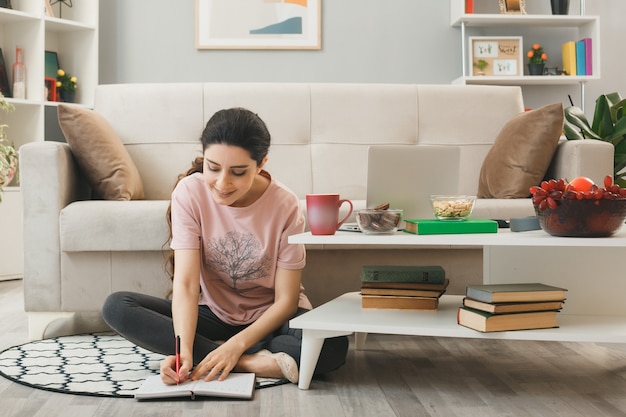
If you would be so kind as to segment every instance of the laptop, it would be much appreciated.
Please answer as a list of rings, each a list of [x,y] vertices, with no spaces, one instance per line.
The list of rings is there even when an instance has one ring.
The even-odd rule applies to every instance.
[[[366,207],[372,208],[382,203],[389,203],[391,209],[404,209],[403,219],[434,218],[430,196],[436,194],[458,194],[458,186],[460,171],[460,150],[459,146],[401,145],[374,145],[369,147],[368,154],[368,165]]]

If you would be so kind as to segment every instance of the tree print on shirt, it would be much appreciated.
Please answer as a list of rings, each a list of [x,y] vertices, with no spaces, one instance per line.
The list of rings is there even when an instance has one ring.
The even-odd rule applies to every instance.
[[[261,245],[257,238],[252,234],[235,231],[231,231],[222,238],[209,240],[207,244],[208,248],[207,257],[208,262],[215,271],[226,274],[231,277],[233,283],[233,287],[236,291],[238,281],[250,281],[262,278],[268,275],[268,269],[270,265],[270,260],[268,256],[263,254]]]

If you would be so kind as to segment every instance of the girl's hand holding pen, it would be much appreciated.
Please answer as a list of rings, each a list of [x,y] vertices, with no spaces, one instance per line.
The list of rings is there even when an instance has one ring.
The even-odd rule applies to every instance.
[[[192,360],[186,360],[183,356],[181,359],[179,373],[176,373],[176,357],[174,354],[163,359],[160,363],[160,370],[161,380],[168,385],[173,385],[185,382],[189,377],[189,372],[191,367]]]

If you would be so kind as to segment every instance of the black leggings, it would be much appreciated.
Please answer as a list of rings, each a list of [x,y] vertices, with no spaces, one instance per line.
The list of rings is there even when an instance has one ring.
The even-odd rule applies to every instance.
[[[119,292],[111,294],[106,300],[102,310],[103,318],[112,329],[125,338],[139,346],[151,351],[166,355],[172,355],[175,349],[173,325],[170,300],[132,292]],[[198,321],[193,350],[194,364],[199,363],[210,352],[219,345],[214,341],[225,341],[247,327],[247,325],[238,326],[224,323],[207,306],[199,305]],[[287,322],[250,349],[246,353],[254,353],[265,348],[273,353],[284,352],[293,357],[299,366],[302,335],[301,329],[291,329]],[[325,339],[315,371],[316,374],[321,374],[337,369],[345,363],[348,347],[348,340],[346,336]],[[308,310],[299,308],[295,316],[303,314]]]

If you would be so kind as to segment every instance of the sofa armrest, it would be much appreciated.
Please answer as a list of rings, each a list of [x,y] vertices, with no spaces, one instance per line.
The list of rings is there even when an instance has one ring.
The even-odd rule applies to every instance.
[[[74,201],[88,198],[90,194],[89,186],[82,178],[68,145],[64,142],[31,142],[20,147],[20,184],[23,203],[24,279],[25,311],[61,311],[61,287],[59,215],[62,208]]]
[[[605,175],[613,175],[614,157],[614,146],[610,143],[599,140],[589,139],[584,140],[562,140],[559,144],[545,178],[563,178],[571,180],[579,176],[585,176],[590,178],[597,184],[602,185]]]

